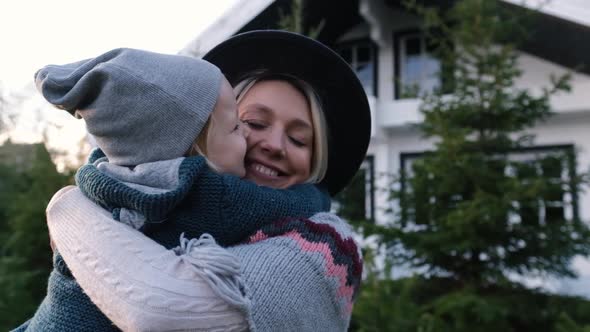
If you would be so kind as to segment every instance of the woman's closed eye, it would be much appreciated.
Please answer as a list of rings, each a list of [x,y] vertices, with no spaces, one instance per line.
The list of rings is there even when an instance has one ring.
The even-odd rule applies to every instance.
[[[295,137],[290,136],[289,138],[290,140],[295,146],[300,147],[304,147],[306,146],[306,142],[304,140],[300,139],[299,139]]]
[[[265,128],[266,126],[264,123],[252,120],[244,120],[243,122],[247,125],[248,125],[250,129],[257,130],[261,130]]]

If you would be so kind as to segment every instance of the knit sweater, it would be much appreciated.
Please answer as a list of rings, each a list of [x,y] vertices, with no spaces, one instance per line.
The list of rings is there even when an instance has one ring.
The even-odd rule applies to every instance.
[[[195,269],[194,258],[199,256],[201,248],[193,248],[178,256],[132,229],[112,220],[110,214],[95,205],[81,194],[77,188],[52,201],[47,211],[49,229],[57,247],[62,252],[74,275],[93,300],[117,326],[130,331],[160,330],[196,331],[239,330],[246,327],[253,331],[345,331],[348,327],[353,300],[356,296],[362,272],[361,258],[348,225],[332,214],[321,213],[308,218],[288,218],[263,226],[240,244],[222,250],[238,259],[240,265],[239,274],[245,286],[250,308],[240,321],[235,308],[223,306],[203,284],[201,274],[189,275]],[[207,297],[211,305],[203,305],[202,297]],[[139,265],[144,273],[136,273]],[[103,331],[102,327],[95,327],[94,331]]]
[[[95,164],[105,155],[97,149],[90,156],[89,163],[80,168],[76,175],[76,180],[82,192],[101,206],[107,208],[116,219],[120,218],[122,209],[137,211],[145,217],[145,223],[142,228],[148,236],[168,249],[179,246],[178,240],[183,233],[189,238],[197,238],[206,232],[214,236],[217,241],[224,246],[237,243],[270,222],[289,216],[310,217],[314,212],[329,210],[329,198],[313,185],[297,185],[288,190],[281,190],[263,187],[230,175],[223,175],[210,171],[203,157],[180,158],[173,177],[177,179],[164,190],[143,190],[103,173]],[[56,254],[53,274],[48,283],[48,294],[31,320],[16,331],[37,331],[102,331],[117,330],[112,324],[92,303],[73,279],[61,255]],[[79,321],[84,316],[84,323],[72,324]],[[84,313],[79,312],[76,308],[84,308]]]
[[[97,163],[106,158],[100,149],[95,149],[89,158],[89,162],[77,171],[76,182],[84,194],[99,205],[112,211],[115,219],[120,219],[121,208],[137,211],[145,216],[146,222],[143,228],[144,233],[167,248],[177,247],[180,234],[184,233],[187,238],[194,238],[209,232],[221,246],[236,244],[265,224],[286,217],[308,217],[317,212],[328,211],[331,203],[329,196],[315,185],[303,184],[293,186],[288,189],[276,189],[260,186],[232,175],[216,173],[210,170],[203,157],[179,158],[180,163],[174,164],[175,172],[170,177],[178,179],[175,183],[162,184],[151,179],[140,179],[152,187],[168,187],[166,191],[145,191],[146,184],[141,182],[143,189],[115,178],[125,176],[111,172],[107,174],[97,167]],[[153,162],[159,169],[164,167]]]

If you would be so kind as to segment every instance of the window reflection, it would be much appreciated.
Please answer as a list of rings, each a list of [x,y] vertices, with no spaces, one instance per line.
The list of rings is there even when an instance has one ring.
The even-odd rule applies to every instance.
[[[337,50],[344,60],[348,62],[357,75],[367,94],[370,95],[376,95],[376,88],[375,84],[376,80],[375,73],[376,73],[375,68],[376,53],[375,48],[370,41],[358,41],[360,42],[349,43],[345,45],[341,45]]]
[[[399,97],[404,98],[417,97],[422,94],[431,92],[441,87],[441,82],[439,74],[441,70],[441,64],[439,60],[428,52],[428,48],[426,38],[420,34],[414,34],[401,37],[399,43],[399,63],[398,84],[400,84],[400,93]]]

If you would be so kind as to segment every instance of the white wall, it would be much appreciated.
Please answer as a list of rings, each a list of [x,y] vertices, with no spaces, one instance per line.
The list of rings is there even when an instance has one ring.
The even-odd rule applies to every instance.
[[[561,76],[567,73],[571,73],[571,82],[572,90],[567,93],[562,93],[556,96],[551,99],[551,105],[553,110],[560,113],[569,112],[590,111],[590,76],[582,73],[576,73],[567,68],[550,62],[532,55],[521,52],[518,59],[518,65],[523,71],[522,76],[516,80],[515,85],[518,88],[525,88],[534,91],[538,91],[544,87],[548,87],[549,78],[553,75],[557,77]]]

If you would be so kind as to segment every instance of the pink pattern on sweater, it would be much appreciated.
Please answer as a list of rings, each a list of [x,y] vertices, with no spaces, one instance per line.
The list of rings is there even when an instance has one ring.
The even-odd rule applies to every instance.
[[[250,237],[248,241],[250,243],[259,242],[257,241],[262,241],[268,238],[268,234],[267,236],[262,230],[258,230],[254,235],[250,236]]]
[[[352,310],[352,299],[354,291],[353,286],[346,286],[347,274],[348,272],[346,266],[336,264],[330,248],[328,244],[323,242],[315,243],[309,241],[303,238],[297,231],[293,230],[283,235],[291,238],[297,242],[303,251],[310,252],[318,252],[323,255],[326,266],[326,271],[328,276],[337,278],[339,282],[339,288],[337,291],[338,296],[344,297],[346,304],[343,310],[343,315],[349,316]]]

